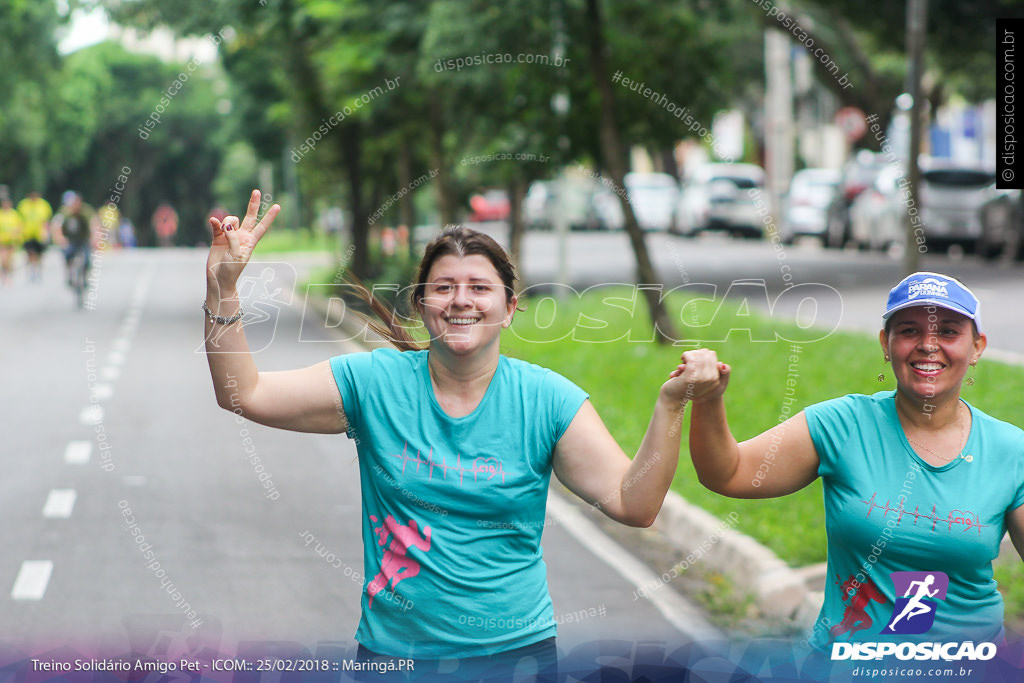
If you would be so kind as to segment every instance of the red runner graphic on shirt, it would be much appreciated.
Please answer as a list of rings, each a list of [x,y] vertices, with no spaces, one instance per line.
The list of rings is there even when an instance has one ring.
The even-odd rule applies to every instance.
[[[385,589],[390,581],[392,590],[402,581],[414,577],[419,573],[421,566],[416,560],[408,556],[408,550],[414,547],[425,552],[431,549],[431,530],[429,526],[425,527],[421,536],[416,520],[411,519],[407,525],[400,525],[392,515],[388,515],[381,526],[375,527],[374,532],[378,539],[377,545],[384,546],[391,537],[391,543],[383,555],[380,572],[367,586],[367,592],[369,596],[368,605],[372,608],[373,599],[380,592]],[[380,520],[371,514],[370,519],[375,523]]]
[[[433,459],[432,448],[425,459],[418,450],[415,455],[409,455],[407,442],[401,454],[389,454],[389,456],[402,460],[402,475],[406,474],[411,462],[415,464],[415,468],[412,473],[421,474],[421,466],[427,475],[428,480],[432,479],[435,469],[441,470],[443,480],[447,478],[449,470],[458,473],[460,487],[464,482],[465,476],[470,473],[473,477],[473,481],[487,483],[492,482],[498,475],[504,485],[506,473],[500,459],[496,457],[478,457],[473,460],[471,465],[464,465],[461,460],[461,454],[457,454],[457,460],[455,464],[447,463],[443,456],[440,462]]]
[[[897,508],[890,507],[888,500],[883,506],[875,503],[877,492],[874,492],[869,500],[860,500],[868,506],[867,519],[876,508],[883,510],[883,517],[892,512],[897,514],[897,526],[901,523],[904,516],[913,517],[915,526],[920,519],[931,520],[931,529],[935,530],[937,525],[946,526],[948,531],[952,531],[954,525],[963,526],[962,532],[976,528],[980,537],[982,528],[989,526],[981,523],[977,513],[956,509],[952,510],[944,517],[936,511],[936,507],[932,505],[930,513],[926,511],[920,511],[917,505],[913,511],[905,510],[901,502]]]
[[[874,622],[865,609],[872,600],[883,604],[887,602],[886,598],[870,579],[862,583],[855,580],[854,576],[852,575],[840,585],[842,600],[848,603],[843,615],[841,622],[830,629],[832,635],[837,636],[849,632],[851,637],[858,631],[870,628]],[[840,583],[838,575],[836,583]]]

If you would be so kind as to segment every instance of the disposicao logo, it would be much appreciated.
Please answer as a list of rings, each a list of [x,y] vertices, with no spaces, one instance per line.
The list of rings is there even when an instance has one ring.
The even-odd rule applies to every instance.
[[[939,600],[945,600],[949,581],[948,577],[945,573],[936,571],[928,572],[904,571],[890,574],[894,585],[896,595],[903,595],[896,598],[892,615],[887,625],[880,633],[886,634],[923,634],[931,628],[934,622]]]
[[[941,601],[945,600],[949,583],[948,575],[939,571],[916,572],[908,571],[890,573],[897,596],[890,620],[880,633],[888,635],[921,635],[932,628]],[[921,642],[915,643],[879,642],[833,643],[831,660],[858,660],[879,659],[888,655],[894,655],[901,660],[989,660],[996,655],[996,646],[992,642],[960,642]]]

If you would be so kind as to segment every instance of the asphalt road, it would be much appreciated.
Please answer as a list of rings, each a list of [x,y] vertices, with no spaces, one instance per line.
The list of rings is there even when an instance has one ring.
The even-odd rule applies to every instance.
[[[284,653],[335,647],[348,652],[358,619],[361,564],[358,482],[354,447],[346,438],[281,432],[242,422],[216,406],[202,348],[203,250],[113,252],[98,265],[88,311],[74,311],[58,254],[48,253],[43,284],[28,283],[22,273],[0,292],[0,372],[2,379],[5,477],[0,477],[0,652],[38,655],[47,651],[148,654],[168,657],[204,649],[229,655],[274,647]],[[649,235],[650,250],[667,287],[710,282],[720,297],[742,279],[764,280],[766,306],[792,316],[787,298],[774,303],[789,282],[834,287],[836,308],[824,312],[844,328],[876,331],[886,290],[902,276],[902,263],[876,254],[825,251],[809,244],[774,250],[769,243]],[[563,617],[559,641],[565,645],[623,638],[637,645],[688,643],[686,631],[702,621],[684,601],[667,605],[632,599],[639,571],[615,547],[593,548],[576,540],[589,535],[548,506],[555,522],[545,530],[544,545],[556,615]],[[260,369],[298,368],[353,349],[303,313],[303,298],[294,292],[295,270],[312,264],[308,256],[251,267],[249,335]],[[962,277],[981,297],[991,347],[1024,355],[1024,324],[1017,303],[1024,281],[1024,269],[928,255],[922,266]],[[623,234],[571,234],[569,240],[571,280],[577,290],[606,282],[632,282],[632,254]],[[533,232],[526,237],[526,283],[551,283],[557,272],[557,237]]]
[[[109,655],[130,652],[170,658],[203,650],[229,655],[271,647],[285,653],[350,647],[359,615],[361,556],[359,489],[354,445],[344,436],[301,435],[248,424],[216,406],[202,347],[203,250],[113,252],[98,262],[87,311],[74,311],[58,254],[48,253],[43,283],[29,283],[22,273],[0,292],[0,373],[2,380],[4,438],[0,450],[5,467],[0,491],[0,653]],[[653,602],[632,600],[635,583],[575,539],[568,522],[549,525],[543,538],[556,617],[562,617],[559,642],[568,645],[610,637],[673,643],[688,640]],[[249,339],[261,370],[301,367],[353,349],[303,318],[301,301],[293,298],[294,267],[259,263],[246,298],[250,303]],[[620,551],[604,548],[606,558]]]

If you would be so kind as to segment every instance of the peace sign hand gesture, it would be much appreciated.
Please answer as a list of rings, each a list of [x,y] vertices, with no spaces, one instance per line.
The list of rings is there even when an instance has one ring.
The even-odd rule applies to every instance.
[[[226,216],[223,222],[214,217],[210,217],[213,239],[207,263],[207,274],[208,286],[223,294],[236,291],[236,284],[256,245],[273,222],[281,207],[276,203],[271,206],[261,220],[257,221],[261,200],[261,192],[255,188],[250,197],[246,213],[241,223],[236,216]]]

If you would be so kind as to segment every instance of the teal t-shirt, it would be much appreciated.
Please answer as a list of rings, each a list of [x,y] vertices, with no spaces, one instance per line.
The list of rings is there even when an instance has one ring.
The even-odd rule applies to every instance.
[[[331,365],[360,459],[365,577],[361,618],[355,639],[375,653],[418,658],[469,657],[521,648],[556,634],[540,544],[554,447],[587,397],[574,383],[547,369],[503,356],[481,402],[471,414],[456,419],[448,416],[436,401],[428,369],[426,351],[377,350],[331,358]]]
[[[828,560],[824,602],[810,642],[825,649],[834,641],[944,642],[957,640],[992,641],[1001,638],[1004,606],[991,570],[1005,532],[1005,514],[1024,503],[1024,431],[971,408],[972,424],[963,454],[940,468],[927,463],[916,454],[904,435],[896,411],[894,390],[871,395],[850,395],[808,407],[804,412],[820,461],[818,472],[823,481]],[[931,593],[945,583],[938,571],[948,576],[948,588],[933,599],[933,624],[922,634],[882,633],[895,617],[896,599],[906,597],[908,581],[928,578]],[[890,576],[894,572],[916,572],[904,578]],[[911,620],[904,618],[901,628],[905,630]]]

